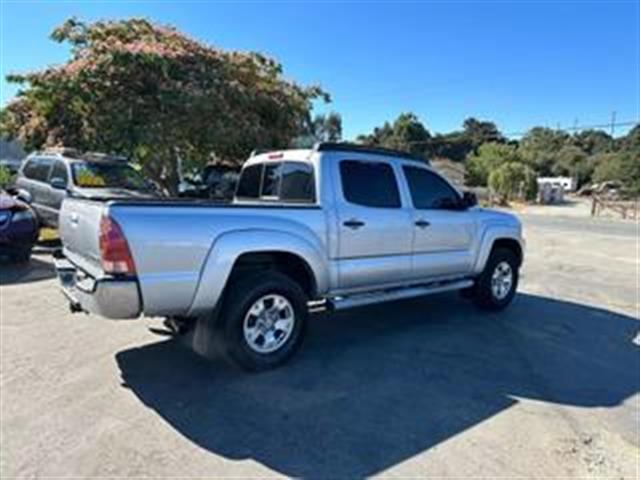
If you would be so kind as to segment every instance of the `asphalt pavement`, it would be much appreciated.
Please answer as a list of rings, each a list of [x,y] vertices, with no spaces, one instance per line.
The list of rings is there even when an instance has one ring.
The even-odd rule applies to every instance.
[[[204,361],[175,340],[152,333],[148,328],[159,325],[158,319],[113,322],[86,314],[71,314],[58,290],[49,255],[39,253],[28,266],[0,265],[0,477],[150,477],[235,478],[281,476],[324,478],[354,478],[373,475],[400,477],[639,478],[640,349],[638,311],[638,224],[629,222],[523,215],[528,250],[519,294],[509,309],[501,313],[482,313],[453,293],[313,317],[303,350],[288,366],[261,374],[246,374],[218,359]]]

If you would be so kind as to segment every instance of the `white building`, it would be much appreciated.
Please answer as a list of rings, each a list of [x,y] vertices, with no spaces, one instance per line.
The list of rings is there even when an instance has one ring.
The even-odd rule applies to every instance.
[[[571,177],[538,177],[537,182],[540,190],[544,184],[558,184],[562,186],[565,192],[571,192],[575,191],[577,187],[577,183],[575,178]]]

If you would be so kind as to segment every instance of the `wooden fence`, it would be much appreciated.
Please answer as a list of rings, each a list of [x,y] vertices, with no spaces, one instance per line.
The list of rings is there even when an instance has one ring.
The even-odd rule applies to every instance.
[[[592,216],[597,216],[608,213],[612,213],[616,216],[619,216],[624,219],[629,219],[638,220],[640,211],[639,203],[639,199],[631,200],[610,200],[593,194],[591,213]]]

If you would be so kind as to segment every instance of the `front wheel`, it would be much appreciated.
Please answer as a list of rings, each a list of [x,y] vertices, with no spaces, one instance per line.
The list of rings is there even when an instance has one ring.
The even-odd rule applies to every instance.
[[[270,272],[251,276],[237,281],[229,285],[220,314],[221,330],[223,337],[223,350],[229,358],[247,370],[256,371],[270,369],[282,364],[295,354],[302,342],[304,336],[308,314],[307,297],[299,285],[286,276],[277,272]]]
[[[519,264],[516,256],[512,250],[501,248],[497,248],[492,252],[482,273],[476,282],[473,299],[480,308],[487,310],[501,310],[510,304],[515,294],[517,288],[519,277]]]

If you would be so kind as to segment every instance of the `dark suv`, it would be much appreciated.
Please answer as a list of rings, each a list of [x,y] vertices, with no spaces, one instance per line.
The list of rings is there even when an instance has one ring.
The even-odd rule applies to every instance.
[[[80,154],[68,148],[34,153],[28,156],[18,173],[15,183],[19,198],[29,203],[37,215],[41,226],[58,228],[58,215],[63,199],[68,195],[90,198],[148,198],[159,196],[152,184],[144,179],[141,174],[123,158],[91,153]]]

